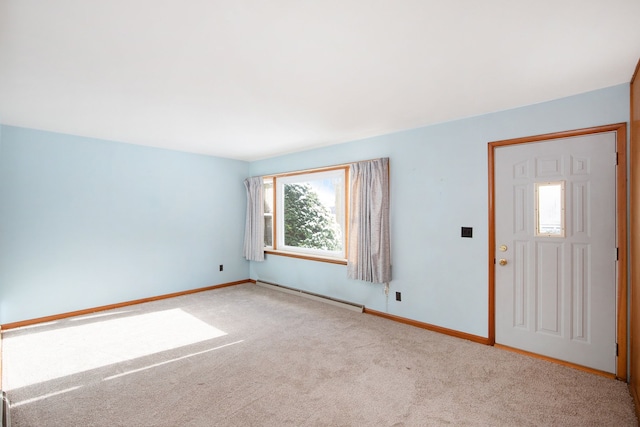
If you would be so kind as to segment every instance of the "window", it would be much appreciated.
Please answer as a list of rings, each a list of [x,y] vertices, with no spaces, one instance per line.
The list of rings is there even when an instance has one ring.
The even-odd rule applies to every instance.
[[[278,253],[299,255],[305,257],[329,258],[343,261],[346,257],[347,184],[348,166],[317,171],[286,174],[266,178],[264,182],[265,188],[265,248]]]
[[[273,178],[268,178],[264,180],[264,247],[273,247]]]
[[[535,183],[536,201],[536,235],[547,237],[565,237],[565,184],[563,180],[558,182]]]

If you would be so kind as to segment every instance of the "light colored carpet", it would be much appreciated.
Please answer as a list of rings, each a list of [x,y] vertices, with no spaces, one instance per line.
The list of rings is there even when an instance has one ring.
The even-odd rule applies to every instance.
[[[415,426],[442,425],[537,426],[633,426],[637,423],[627,385],[619,382],[539,360],[299,297],[247,284],[4,332],[4,385],[14,405],[12,415],[14,427],[81,426]]]

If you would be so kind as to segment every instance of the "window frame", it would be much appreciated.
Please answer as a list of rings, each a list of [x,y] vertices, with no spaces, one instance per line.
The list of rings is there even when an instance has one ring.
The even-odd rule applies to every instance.
[[[565,189],[566,183],[565,179],[560,181],[546,181],[534,183],[534,190],[535,198],[534,203],[535,233],[535,237],[558,238],[566,238],[566,193]],[[545,232],[541,230],[541,209],[542,211],[540,189],[546,187],[559,187],[559,191],[560,193],[558,201],[559,201],[560,228],[558,233]]]
[[[305,170],[264,176],[263,178],[265,182],[271,181],[273,184],[272,217],[272,240],[273,246],[265,246],[265,253],[270,254],[338,264],[347,264],[349,241],[349,165],[338,165],[329,167]],[[285,184],[289,177],[309,175],[311,178],[314,174],[318,175],[334,171],[343,171],[344,181],[344,218],[343,251],[339,254],[332,254],[326,251],[304,248],[294,248],[287,246],[282,247],[283,238],[280,232],[282,227],[281,214],[283,207],[283,188],[281,184]]]

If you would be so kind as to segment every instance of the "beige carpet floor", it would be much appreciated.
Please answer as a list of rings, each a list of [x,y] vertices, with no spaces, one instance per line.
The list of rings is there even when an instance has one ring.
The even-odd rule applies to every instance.
[[[626,384],[558,365],[299,297],[246,284],[3,332],[3,385],[13,403],[12,414],[14,427],[81,426],[419,426],[442,425],[523,426],[631,426],[638,425]]]

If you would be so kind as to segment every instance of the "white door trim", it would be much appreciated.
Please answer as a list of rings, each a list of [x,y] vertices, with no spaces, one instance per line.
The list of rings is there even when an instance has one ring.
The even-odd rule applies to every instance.
[[[616,377],[622,380],[627,380],[627,244],[627,178],[626,155],[627,149],[626,122],[609,125],[568,131],[492,142],[488,143],[488,190],[489,198],[488,202],[489,234],[488,250],[489,294],[488,332],[490,345],[495,345],[495,247],[496,243],[495,230],[495,178],[494,161],[495,149],[502,146],[531,143],[598,133],[611,132],[616,132],[616,149],[618,160],[616,171],[616,241],[618,250],[616,324],[618,351]]]

